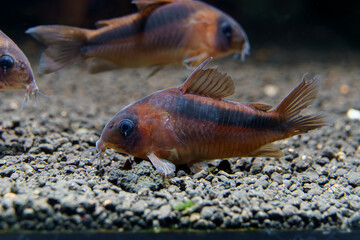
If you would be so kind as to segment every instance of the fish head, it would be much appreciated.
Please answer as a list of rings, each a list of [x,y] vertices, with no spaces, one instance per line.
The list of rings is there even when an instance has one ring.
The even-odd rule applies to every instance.
[[[245,55],[249,55],[250,51],[250,46],[247,35],[243,29],[238,22],[228,15],[224,13],[219,13],[219,16],[217,18],[217,26],[215,36],[215,48],[219,51],[219,55],[223,56],[234,53],[240,54],[243,61],[245,59]]]
[[[27,97],[34,94],[38,94],[39,90],[36,84],[31,66],[28,60],[24,54],[14,42],[8,37],[0,31],[0,90],[10,90],[25,89]]]
[[[100,139],[96,143],[96,149],[98,153],[104,153],[107,148],[113,149],[119,152],[141,157],[138,153],[141,153],[144,146],[144,140],[146,137],[146,132],[140,125],[138,115],[134,112],[132,108],[125,108],[119,112],[107,123],[102,132]]]

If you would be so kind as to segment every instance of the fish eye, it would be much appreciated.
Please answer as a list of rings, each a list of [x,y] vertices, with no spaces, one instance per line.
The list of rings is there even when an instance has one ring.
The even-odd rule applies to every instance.
[[[2,55],[0,58],[0,68],[1,68],[5,71],[12,68],[14,65],[14,60],[11,56],[7,55]]]
[[[233,30],[232,27],[229,23],[225,21],[225,23],[224,21],[221,25],[221,31],[225,37],[229,40],[230,40],[232,33]]]
[[[120,122],[118,127],[120,132],[125,136],[129,135],[133,130],[134,128],[134,124],[131,120],[127,119],[125,119]]]

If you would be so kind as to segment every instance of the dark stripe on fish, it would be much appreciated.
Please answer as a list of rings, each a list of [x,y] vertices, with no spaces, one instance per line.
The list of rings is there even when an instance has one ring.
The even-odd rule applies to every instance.
[[[168,8],[164,7],[154,10],[155,12],[151,12],[149,16],[143,16],[128,24],[123,25],[116,28],[113,28],[94,37],[88,45],[99,44],[104,44],[123,38],[131,37],[144,32],[153,30],[161,27],[165,25],[176,23],[183,20],[188,18],[191,13],[197,11],[184,5],[176,5]],[[175,31],[177,29],[172,29]]]
[[[236,126],[245,128],[266,129],[271,129],[282,130],[285,126],[279,122],[279,120],[273,117],[267,116],[263,116],[256,114],[243,111],[238,111],[230,109],[223,108],[208,104],[203,104],[198,101],[184,97],[175,97],[172,104],[167,104],[164,106],[165,108],[170,107],[166,110],[174,114],[178,114],[183,116],[192,118],[201,121],[207,121],[215,123],[215,124],[224,125]]]

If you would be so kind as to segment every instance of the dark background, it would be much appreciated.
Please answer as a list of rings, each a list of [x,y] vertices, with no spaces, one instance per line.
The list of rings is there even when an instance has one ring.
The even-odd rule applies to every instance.
[[[248,35],[252,49],[259,47],[271,45],[285,47],[298,47],[327,49],[360,48],[360,1],[345,1],[305,0],[301,1],[291,0],[204,0],[208,3],[224,11],[236,19],[242,26]],[[30,27],[45,24],[64,24],[90,28],[94,28],[94,23],[98,20],[122,16],[136,11],[136,7],[128,0],[17,0],[9,1],[2,1],[0,19],[0,29],[18,42],[24,40],[31,39],[23,32]]]

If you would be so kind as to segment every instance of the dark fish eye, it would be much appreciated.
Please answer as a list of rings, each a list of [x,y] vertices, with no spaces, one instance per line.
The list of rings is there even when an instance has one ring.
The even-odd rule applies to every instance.
[[[225,23],[224,21],[221,25],[221,31],[225,37],[229,40],[230,40],[232,33],[233,30],[232,27],[229,23],[225,21]]]
[[[7,55],[2,55],[0,58],[0,68],[1,68],[5,71],[12,68],[14,65],[14,60],[11,56]]]
[[[125,136],[129,135],[133,130],[134,128],[134,124],[131,120],[127,119],[125,119],[120,122],[118,127],[120,132]]]

